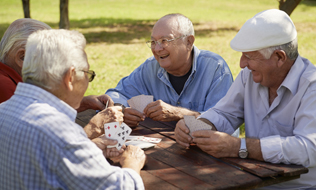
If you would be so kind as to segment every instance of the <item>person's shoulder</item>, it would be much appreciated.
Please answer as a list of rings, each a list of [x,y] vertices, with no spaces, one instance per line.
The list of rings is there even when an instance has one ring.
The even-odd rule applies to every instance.
[[[210,51],[208,50],[199,50],[199,52],[197,56],[198,56],[197,58],[198,60],[202,60],[206,62],[207,63],[213,62],[214,63],[221,65],[226,65],[226,61],[218,54]]]

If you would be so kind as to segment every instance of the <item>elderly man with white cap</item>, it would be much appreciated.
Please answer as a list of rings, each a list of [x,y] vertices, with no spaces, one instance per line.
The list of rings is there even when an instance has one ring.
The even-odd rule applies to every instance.
[[[316,188],[316,102],[316,67],[309,61],[298,54],[297,41],[297,33],[294,25],[289,16],[283,11],[273,9],[260,12],[245,23],[230,44],[233,49],[242,53],[240,60],[240,66],[242,70],[225,96],[213,107],[198,118],[214,126],[212,130],[204,130],[193,132],[193,139],[188,135],[189,131],[183,119],[178,122],[175,131],[176,141],[184,147],[189,147],[189,143],[193,142],[204,151],[215,157],[234,157],[249,158],[274,163],[281,163],[302,165],[309,168],[309,172],[298,179],[267,187],[267,189],[311,189]],[[238,138],[228,135],[238,128],[243,123],[245,123],[245,138]]]

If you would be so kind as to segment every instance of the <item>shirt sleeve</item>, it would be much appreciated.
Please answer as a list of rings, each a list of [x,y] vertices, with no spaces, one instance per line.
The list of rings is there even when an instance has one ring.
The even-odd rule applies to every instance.
[[[107,162],[103,155],[101,150],[96,147],[95,144],[88,140],[84,141],[70,144],[63,148],[59,161],[57,169],[58,174],[62,184],[65,184],[65,188],[83,190],[90,189],[144,189],[143,181],[138,173],[131,169],[112,166]]]
[[[315,113],[316,101],[315,96],[316,90],[308,90],[305,94],[301,101],[301,104],[296,114],[295,119],[293,135],[285,137],[282,137],[278,135],[275,136],[271,136],[260,139],[261,147],[262,152],[264,160],[269,162],[276,163],[295,164],[302,165],[306,167],[316,167],[316,122]]]

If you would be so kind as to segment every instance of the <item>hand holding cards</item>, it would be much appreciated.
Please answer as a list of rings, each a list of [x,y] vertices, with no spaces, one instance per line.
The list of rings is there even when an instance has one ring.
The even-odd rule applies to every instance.
[[[104,124],[105,136],[109,139],[116,140],[119,142],[113,147],[116,147],[119,151],[121,148],[124,144],[126,140],[129,136],[132,131],[130,127],[124,123],[123,122],[120,126],[119,123],[120,122],[110,122],[112,123],[108,123]],[[110,147],[112,146],[107,146]]]
[[[153,96],[151,95],[140,95],[138,96],[132,97],[131,99],[127,100],[128,103],[130,107],[135,109],[139,111],[139,112],[143,112],[145,108],[149,103],[153,102]]]
[[[191,116],[185,115],[184,118],[185,123],[188,128],[189,128],[190,132],[191,133],[189,133],[192,138],[192,132],[200,130],[211,130],[212,128],[212,126],[207,124],[204,122],[200,120],[198,120],[194,117],[196,116]]]

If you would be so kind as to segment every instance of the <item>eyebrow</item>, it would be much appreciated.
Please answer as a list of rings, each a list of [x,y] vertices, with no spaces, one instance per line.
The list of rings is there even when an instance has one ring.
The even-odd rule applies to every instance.
[[[244,56],[248,58],[250,58],[250,56],[245,53],[244,52]]]

